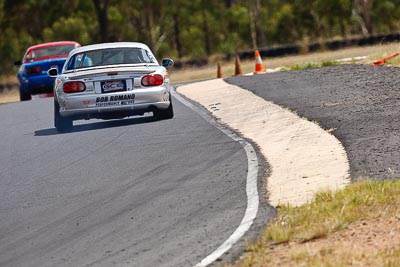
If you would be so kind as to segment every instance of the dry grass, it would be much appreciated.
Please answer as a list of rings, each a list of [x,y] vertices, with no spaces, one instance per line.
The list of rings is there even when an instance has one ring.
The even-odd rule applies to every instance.
[[[17,83],[17,77],[13,75],[8,75],[6,76],[0,76],[0,83],[9,83],[7,82],[13,83]]]
[[[4,87],[5,86],[0,94],[0,103],[4,103],[15,102],[19,101],[19,94],[16,86],[12,87],[5,85],[10,84],[16,85],[17,84],[17,80],[16,76],[3,76],[1,77],[0,78],[0,85],[1,83]]]
[[[400,260],[400,181],[373,182],[368,180],[350,185],[345,189],[337,192],[325,192],[318,194],[313,202],[300,207],[283,206],[278,208],[278,215],[255,244],[248,245],[248,252],[243,255],[235,267],[264,266],[399,266]]]
[[[9,90],[11,91],[7,91],[0,94],[0,104],[4,103],[17,102],[19,101],[19,94],[17,90]]]

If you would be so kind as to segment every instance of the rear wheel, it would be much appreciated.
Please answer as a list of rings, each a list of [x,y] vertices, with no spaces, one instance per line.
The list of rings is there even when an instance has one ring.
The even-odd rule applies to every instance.
[[[23,90],[20,86],[19,89],[20,101],[26,101],[31,100],[31,94],[23,91]]]
[[[60,132],[65,132],[71,130],[73,126],[73,120],[69,118],[62,117],[60,114],[59,110],[60,108],[58,103],[55,99],[54,102],[54,124],[56,129]]]
[[[169,107],[165,110],[161,110],[157,109],[158,110],[153,111],[153,115],[155,119],[160,120],[172,119],[174,115],[173,109],[173,105],[170,97],[170,103]]]

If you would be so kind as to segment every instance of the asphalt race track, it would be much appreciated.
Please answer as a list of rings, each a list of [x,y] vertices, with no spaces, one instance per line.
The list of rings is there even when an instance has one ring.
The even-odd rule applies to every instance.
[[[378,180],[400,178],[400,173],[400,76],[400,68],[386,67],[374,67],[367,65],[342,65],[338,66],[268,74],[264,75],[234,77],[226,79],[227,82],[240,86],[269,101],[287,108],[295,112],[300,116],[316,122],[324,129],[330,130],[343,145],[348,155],[352,181],[364,177]]]
[[[195,112],[174,100],[175,116],[172,120],[154,121],[150,118],[137,118],[109,121],[94,120],[77,122],[72,132],[60,134],[53,128],[53,99],[49,98],[25,102],[0,105],[0,113],[2,117],[0,147],[0,266],[193,266],[218,247],[238,227],[246,208],[246,191],[247,158],[242,146],[211,125]],[[270,207],[269,219],[273,215]]]

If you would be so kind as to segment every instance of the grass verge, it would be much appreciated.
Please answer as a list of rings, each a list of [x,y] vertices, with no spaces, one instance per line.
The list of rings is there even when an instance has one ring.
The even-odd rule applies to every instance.
[[[311,62],[308,62],[300,65],[298,64],[291,67],[285,67],[281,70],[283,71],[298,70],[315,68],[326,67],[330,66],[334,66],[342,64],[338,61],[324,61],[322,62],[315,63]]]
[[[248,245],[248,252],[244,254],[236,265],[226,265],[235,267],[262,266],[395,266],[400,266],[400,181],[396,180],[380,182],[366,180],[349,185],[343,190],[335,192],[328,191],[317,194],[314,201],[300,207],[295,207],[288,205],[278,207],[278,215],[265,231],[256,243]]]

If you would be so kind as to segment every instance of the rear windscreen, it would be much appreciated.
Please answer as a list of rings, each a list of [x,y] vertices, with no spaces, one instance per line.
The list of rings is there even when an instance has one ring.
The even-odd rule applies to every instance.
[[[141,48],[109,48],[105,49],[95,50],[79,53],[73,56],[69,61],[67,65],[67,70],[83,68],[101,66],[128,64],[157,63],[153,55],[146,50]]]
[[[68,55],[69,52],[77,46],[73,45],[61,45],[59,46],[50,46],[32,50],[25,56],[25,60],[32,60],[40,58],[50,57],[60,55]]]

